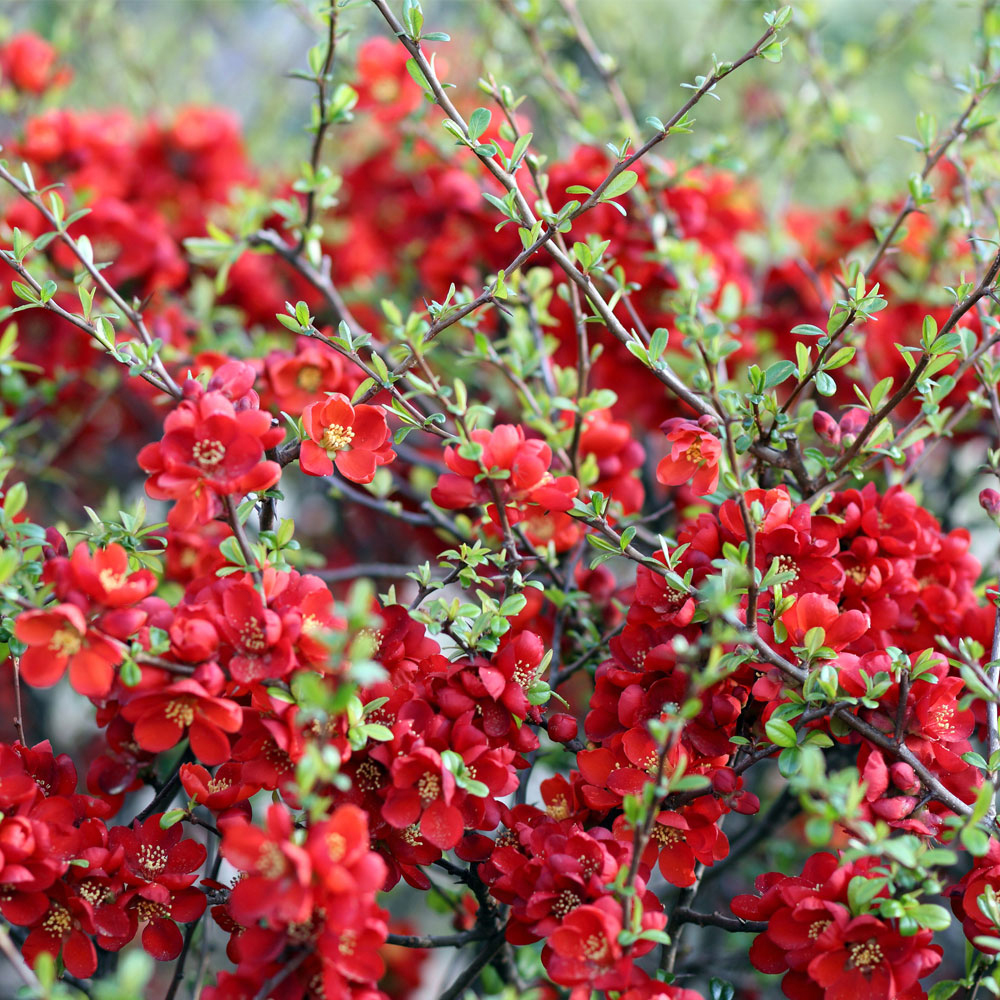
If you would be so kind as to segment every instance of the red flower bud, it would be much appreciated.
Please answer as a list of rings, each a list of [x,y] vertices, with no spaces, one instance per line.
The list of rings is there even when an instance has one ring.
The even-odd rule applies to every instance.
[[[914,770],[909,764],[902,762],[896,762],[889,768],[893,783],[899,790],[911,794],[916,794],[920,789],[920,783],[915,774]]]
[[[817,410],[813,415],[812,422],[814,431],[821,437],[827,440],[832,444],[836,445],[840,443],[841,437],[841,431],[840,427],[834,418],[825,411]]]
[[[578,723],[574,717],[565,713],[559,713],[550,717],[548,723],[548,735],[554,742],[566,743],[577,737],[578,732]]]
[[[979,501],[982,508],[992,517],[996,517],[1000,512],[1000,492],[991,488],[987,488],[982,490],[979,496]]]

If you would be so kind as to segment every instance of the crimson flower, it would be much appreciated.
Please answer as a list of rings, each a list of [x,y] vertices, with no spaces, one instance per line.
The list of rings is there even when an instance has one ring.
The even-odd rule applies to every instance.
[[[24,612],[17,618],[14,628],[16,637],[29,646],[20,660],[19,669],[24,680],[35,687],[49,687],[58,682],[68,668],[71,686],[80,694],[99,698],[109,694],[114,676],[114,667],[121,662],[122,656],[110,641],[88,627],[83,614],[75,604],[62,603],[42,609]]]
[[[230,699],[214,697],[200,684],[192,678],[182,678],[165,688],[130,699],[122,709],[122,716],[134,724],[135,740],[141,748],[157,754],[178,744],[187,729],[192,751],[204,764],[217,765],[229,758],[230,744],[226,734],[239,732],[242,722],[242,708]]]
[[[302,442],[299,461],[303,471],[312,476],[331,476],[335,467],[346,478],[354,482],[365,484],[373,480],[377,467],[391,462],[396,456],[390,445],[390,432],[383,410],[378,407],[367,405],[352,406],[348,397],[340,393],[332,393],[324,400],[307,405],[301,418],[309,439]]]
[[[234,823],[225,827],[221,849],[223,856],[235,866],[248,874],[233,889],[229,904],[233,917],[244,926],[250,926],[262,917],[281,922],[305,922],[312,910],[313,898],[310,886],[312,871],[309,853],[291,841],[293,827],[290,812],[281,804],[272,804],[268,809],[266,831],[247,823]]]
[[[700,424],[683,418],[671,418],[661,425],[671,446],[670,453],[659,462],[656,471],[656,479],[664,485],[677,486],[690,482],[693,491],[702,496],[714,493],[718,486],[719,478],[719,461],[722,449],[721,442]]]
[[[282,470],[276,461],[264,461],[264,451],[280,442],[283,432],[280,427],[273,428],[270,413],[246,407],[238,411],[224,392],[210,391],[193,400],[184,400],[166,419],[163,440],[148,445],[139,452],[138,463],[150,476],[145,489],[155,499],[178,501],[168,514],[168,521],[173,529],[182,530],[211,521],[222,512],[221,496],[235,495],[241,497],[250,492],[266,490],[278,481]]]
[[[71,894],[64,883],[59,882],[54,885],[50,891],[48,908],[38,922],[30,931],[22,946],[22,954],[27,962],[33,966],[40,954],[47,953],[56,958],[61,956],[68,972],[79,978],[88,978],[95,972],[97,965],[97,952],[90,934],[94,932],[91,907],[85,900]]]

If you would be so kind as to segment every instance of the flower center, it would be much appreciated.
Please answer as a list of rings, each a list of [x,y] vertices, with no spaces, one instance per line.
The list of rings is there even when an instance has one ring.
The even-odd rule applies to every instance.
[[[425,772],[419,780],[417,787],[422,802],[425,806],[439,797],[441,790],[441,786],[439,777],[433,773]]]
[[[267,644],[262,626],[257,619],[248,619],[241,627],[239,631],[240,642],[244,650],[255,652],[260,652],[267,648]]]
[[[580,905],[580,898],[572,890],[564,889],[557,898],[552,907],[553,914],[560,919],[565,917],[570,912]]]
[[[669,847],[675,844],[682,842],[683,838],[680,831],[672,827],[657,823],[654,827],[651,836],[656,840],[664,847]]]
[[[162,904],[150,900],[140,899],[136,906],[137,916],[140,921],[146,921],[165,918],[169,916],[167,908]]]
[[[98,577],[101,586],[107,591],[113,591],[123,586],[127,579],[127,572],[116,573],[108,567],[99,572]]]
[[[513,681],[523,688],[526,688],[534,681],[536,673],[536,668],[523,660],[517,660],[515,664],[515,669],[513,675]]]
[[[207,439],[194,442],[192,452],[195,460],[202,468],[213,468],[222,461],[226,453],[225,447],[220,441],[212,439]]]
[[[164,871],[168,862],[168,856],[165,850],[157,845],[143,845],[139,848],[138,855],[139,865],[147,878],[151,880],[157,875]]]
[[[167,719],[174,722],[182,727],[190,726],[194,719],[194,710],[187,700],[172,700],[166,706],[164,710],[164,714]]]
[[[607,958],[609,950],[607,939],[605,937],[597,935],[589,935],[585,940],[583,950],[588,959],[596,963],[601,963]]]
[[[206,787],[209,793],[213,794],[224,791],[231,786],[231,782],[224,778],[214,777],[208,781]]]
[[[868,941],[851,945],[850,950],[850,964],[864,973],[873,969],[883,961],[883,954],[880,947],[872,938]]]
[[[833,921],[827,920],[819,920],[821,921],[816,921],[811,924],[808,933],[808,937],[812,940],[814,940],[820,936],[823,932]]]
[[[338,946],[340,953],[346,955],[352,955],[356,949],[357,941],[357,933],[351,930],[347,930],[341,934]]]
[[[315,392],[319,387],[322,381],[322,370],[316,366],[310,365],[305,365],[300,371],[297,379],[297,383],[300,388],[307,392]]]
[[[257,865],[260,875],[267,879],[277,879],[285,872],[285,859],[277,845],[269,841],[261,845]]]
[[[381,785],[381,770],[377,764],[370,760],[365,760],[359,766],[356,773],[356,783],[359,789],[363,791],[376,791]]]
[[[777,563],[777,572],[785,572],[792,573],[796,579],[799,574],[797,564],[793,558],[787,555],[782,554],[775,557],[774,561]]]
[[[82,643],[82,637],[75,629],[67,628],[56,631],[52,636],[49,643],[50,651],[61,657],[69,657],[74,655],[80,650]]]
[[[333,424],[325,428],[320,443],[321,447],[328,452],[338,452],[349,449],[355,433],[353,428],[337,424]]]
[[[565,795],[559,794],[547,805],[546,810],[547,814],[554,820],[559,821],[566,819],[569,814],[569,809],[567,800]]]
[[[72,926],[72,918],[69,910],[58,904],[52,904],[42,924],[43,929],[50,935],[54,937],[60,937],[69,932]]]
[[[329,854],[330,860],[334,862],[339,862],[345,857],[346,853],[347,843],[345,837],[341,834],[337,832],[330,832],[326,837],[326,842]]]
[[[693,463],[701,462],[703,458],[701,447],[701,443],[700,439],[696,439],[687,449],[684,454],[685,459]]]

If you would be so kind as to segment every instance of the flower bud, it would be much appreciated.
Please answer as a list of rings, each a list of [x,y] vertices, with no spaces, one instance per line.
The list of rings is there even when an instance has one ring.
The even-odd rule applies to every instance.
[[[979,503],[984,510],[990,517],[995,519],[1000,513],[1000,492],[991,488],[987,488],[982,490],[979,496]]]
[[[867,422],[868,416],[867,412],[863,409],[859,407],[853,407],[846,412],[839,422],[841,433],[845,437],[849,434],[855,437],[860,432]]]
[[[576,738],[578,731],[578,724],[576,719],[571,715],[564,713],[559,713],[549,717],[547,730],[550,738],[554,741],[560,743],[566,743]]]
[[[841,439],[841,430],[835,419],[825,411],[817,410],[813,415],[812,421],[814,430],[817,435],[827,440],[832,444],[837,445]]]

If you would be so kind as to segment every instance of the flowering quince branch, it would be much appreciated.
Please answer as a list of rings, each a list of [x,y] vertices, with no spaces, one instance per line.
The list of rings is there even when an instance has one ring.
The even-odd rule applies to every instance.
[[[3,302],[32,321],[0,334],[0,639],[9,662],[2,717],[18,720],[0,754],[0,950],[38,1000],[71,1000],[79,984],[105,999],[191,994],[210,1000],[405,1000],[418,985],[438,997],[700,1000],[759,990],[754,971],[779,976],[791,1000],[944,1000],[962,988],[1000,990],[1000,851],[995,808],[1000,617],[973,552],[982,532],[943,527],[906,484],[965,519],[961,456],[1000,472],[996,289],[1000,263],[974,241],[991,210],[990,180],[948,153],[994,142],[980,104],[993,86],[989,16],[965,111],[941,139],[926,116],[917,121],[924,166],[905,200],[880,205],[867,173],[844,210],[780,209],[770,233],[754,187],[684,141],[692,109],[738,68],[790,46],[823,55],[809,15],[775,11],[746,55],[691,83],[689,101],[646,141],[543,157],[522,103],[497,69],[478,84],[492,105],[461,117],[437,71],[419,0],[371,0],[396,37],[343,46],[351,5],[322,6],[305,77],[314,91],[309,152],[297,176],[263,180],[246,159],[238,126],[213,108],[138,123],[116,113],[24,110],[7,144],[25,164],[26,185],[2,167],[17,200],[0,208],[15,283]],[[562,0],[550,21],[504,1],[576,135],[639,135],[638,119],[574,1]],[[39,39],[0,40],[0,105],[57,87],[56,53]],[[57,684],[91,707],[98,732],[81,777],[43,710]],[[593,65],[621,121],[602,122],[573,61]],[[136,327],[139,341],[119,351],[91,287]],[[164,523],[100,497],[106,484],[159,503]],[[751,83],[739,114],[796,118],[766,101]],[[445,983],[428,950],[468,950]],[[46,193],[57,181],[91,210],[70,215]],[[760,849],[780,837],[784,872],[761,871]],[[440,107],[453,149],[421,121],[426,103]],[[834,111],[838,91],[816,66],[819,110]],[[856,176],[865,168],[841,130],[830,139]],[[544,48],[565,15],[569,43],[557,62]],[[85,332],[119,363],[78,355]],[[982,491],[982,513],[1000,522],[1000,491]],[[327,142],[336,124],[359,141]],[[49,483],[37,455],[59,464]]]
[[[47,207],[33,185],[22,183],[0,163],[0,178],[16,191],[18,195],[34,208],[54,230],[58,239],[66,245],[94,282],[122,313],[136,330],[150,354],[150,365],[155,373],[163,390],[175,397],[180,397],[180,390],[173,378],[165,368],[143,319],[141,312],[133,308],[122,298],[101,273],[93,258],[92,249],[85,250],[68,234],[68,226],[74,221],[73,216],[62,219],[63,203],[57,192],[53,191],[50,195],[51,205],[59,207],[59,217]],[[107,342],[97,335],[97,339],[108,346]],[[5,262],[12,263],[5,254]]]

